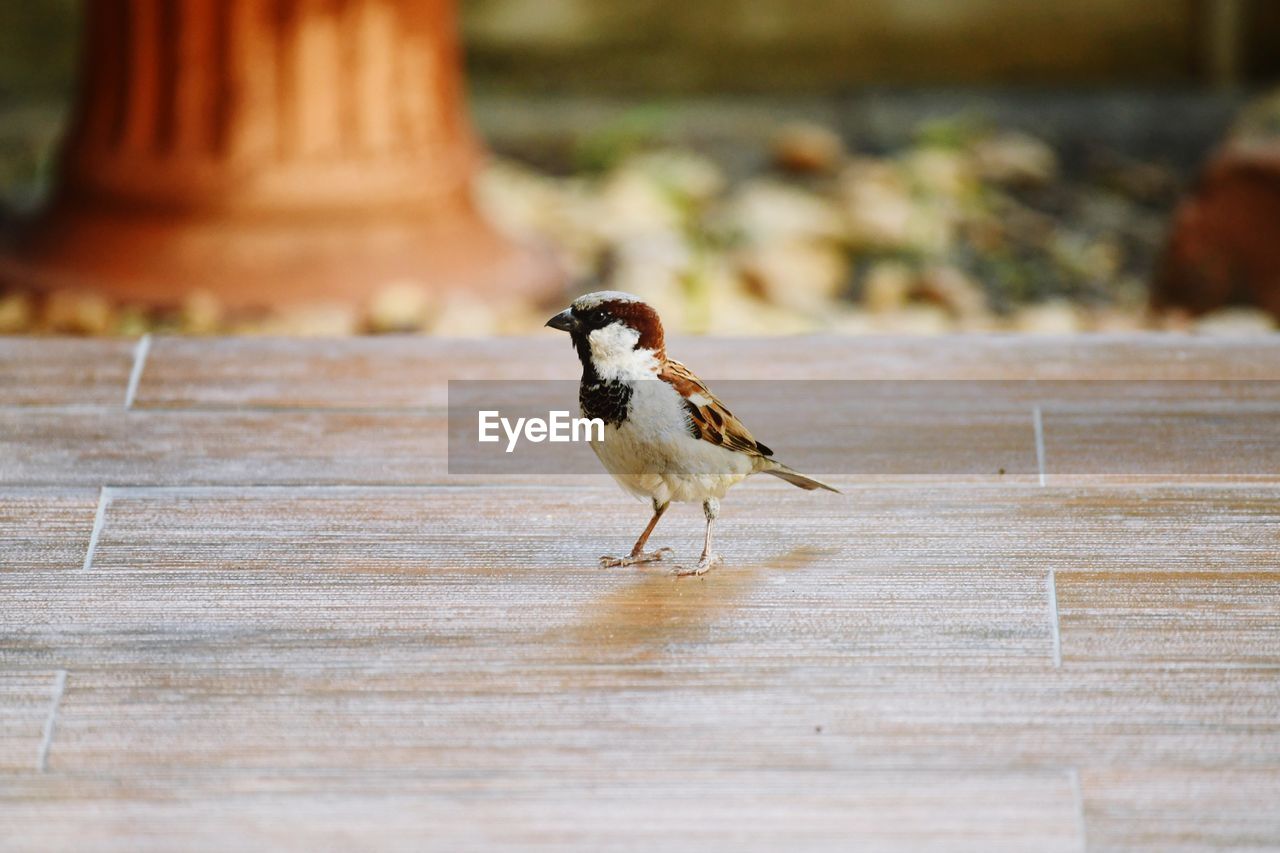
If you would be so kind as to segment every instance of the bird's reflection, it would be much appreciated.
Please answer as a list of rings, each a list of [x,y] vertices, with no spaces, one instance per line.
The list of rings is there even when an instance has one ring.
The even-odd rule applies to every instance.
[[[692,666],[698,663],[693,647],[716,644],[722,632],[725,641],[740,636],[728,627],[747,601],[762,593],[772,579],[783,579],[787,573],[804,569],[826,552],[810,546],[802,546],[784,553],[751,562],[727,565],[721,570],[697,577],[675,577],[665,567],[636,572],[635,580],[595,600],[583,613],[583,620],[555,632],[563,648],[585,663],[622,663],[657,662],[678,658]]]

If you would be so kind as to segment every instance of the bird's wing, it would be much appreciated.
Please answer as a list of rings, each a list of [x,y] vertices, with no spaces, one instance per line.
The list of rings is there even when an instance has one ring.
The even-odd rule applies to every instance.
[[[696,375],[681,363],[667,359],[658,377],[674,387],[684,400],[684,405],[688,415],[690,432],[694,437],[731,450],[757,456],[768,457],[773,455],[773,451],[755,439],[748,430]]]

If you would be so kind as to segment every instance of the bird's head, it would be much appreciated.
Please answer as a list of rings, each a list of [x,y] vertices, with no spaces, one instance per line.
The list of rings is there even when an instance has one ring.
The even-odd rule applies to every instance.
[[[553,317],[545,324],[549,327],[568,332],[586,372],[593,373],[600,379],[611,380],[650,378],[657,373],[665,359],[664,335],[661,321],[655,310],[637,296],[617,291],[602,291],[579,296],[569,308]]]

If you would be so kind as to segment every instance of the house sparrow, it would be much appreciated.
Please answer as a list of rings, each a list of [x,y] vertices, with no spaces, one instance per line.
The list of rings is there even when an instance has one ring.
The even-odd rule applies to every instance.
[[[712,551],[712,524],[719,514],[719,500],[729,488],[755,473],[769,473],[806,490],[838,491],[771,458],[774,451],[758,441],[688,368],[666,356],[662,324],[656,312],[640,298],[623,292],[605,291],[583,295],[545,325],[569,333],[583,369],[579,395],[582,417],[601,419],[605,424],[603,440],[590,443],[603,465],[628,493],[651,500],[654,514],[627,557],[601,557],[602,566],[623,566],[659,561],[672,552],[667,548],[645,553],[644,546],[671,501],[701,501],[707,522],[703,552],[695,568],[678,567],[676,574],[703,574],[721,561]]]

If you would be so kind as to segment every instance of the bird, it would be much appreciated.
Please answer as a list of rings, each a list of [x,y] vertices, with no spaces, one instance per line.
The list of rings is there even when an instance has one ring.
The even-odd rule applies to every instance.
[[[630,566],[661,561],[672,554],[670,547],[645,552],[648,539],[672,502],[701,502],[706,521],[703,551],[695,567],[675,566],[676,575],[701,575],[724,561],[712,551],[712,529],[727,491],[755,473],[771,474],[805,490],[825,490],[838,493],[838,489],[799,472],[773,458],[773,451],[754,436],[690,369],[667,356],[662,322],[657,312],[640,297],[619,291],[585,293],[545,323],[547,327],[568,333],[582,367],[579,400],[582,417],[604,421],[603,433],[589,439],[592,448],[604,467],[627,493],[652,502],[653,514],[628,556],[599,558],[604,567]]]

